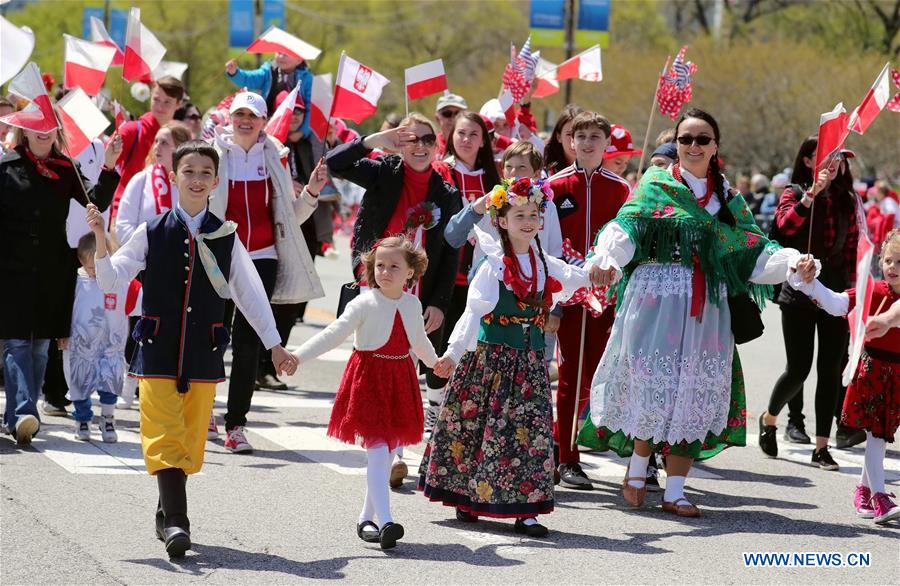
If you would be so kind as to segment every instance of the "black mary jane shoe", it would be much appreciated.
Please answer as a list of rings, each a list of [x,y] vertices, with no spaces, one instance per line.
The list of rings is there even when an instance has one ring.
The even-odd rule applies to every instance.
[[[380,531],[377,525],[371,521],[365,521],[357,525],[357,534],[360,539],[368,543],[376,543],[380,542]]]
[[[389,522],[382,527],[379,533],[379,540],[381,549],[391,549],[396,546],[396,542],[404,536],[404,530],[401,524]]]
[[[456,511],[456,520],[467,523],[474,523],[478,521],[478,517],[467,511],[457,508]]]
[[[168,527],[164,529],[165,539],[165,547],[166,551],[170,557],[175,558],[183,557],[186,551],[191,548],[190,534],[185,529],[178,527]]]
[[[529,525],[524,523],[524,519],[517,518],[514,525],[515,533],[524,534],[530,537],[545,537],[548,533],[548,529],[544,526],[538,523]]]

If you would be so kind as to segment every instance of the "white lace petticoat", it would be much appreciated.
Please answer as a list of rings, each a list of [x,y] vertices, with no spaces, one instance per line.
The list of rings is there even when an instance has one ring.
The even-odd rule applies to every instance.
[[[590,408],[594,424],[640,439],[673,443],[703,440],[709,431],[719,435],[726,426],[730,398],[733,351],[734,346],[724,284],[720,292],[720,306],[705,302],[701,320],[690,316],[692,283],[692,269],[678,264],[643,264],[636,268],[624,293],[605,352],[593,377]]]

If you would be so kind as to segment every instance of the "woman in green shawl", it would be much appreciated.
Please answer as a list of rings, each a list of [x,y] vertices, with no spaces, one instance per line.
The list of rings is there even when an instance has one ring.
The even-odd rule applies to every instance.
[[[651,451],[666,455],[667,480],[662,510],[681,516],[699,516],[699,509],[684,497],[684,482],[694,460],[712,456],[729,445],[745,445],[745,404],[742,374],[735,347],[728,298],[747,293],[761,303],[773,285],[789,278],[802,254],[769,241],[756,226],[742,196],[731,188],[720,172],[718,160],[719,128],[713,116],[694,108],[683,115],[676,127],[678,161],[669,169],[651,168],[618,214],[598,235],[590,263],[593,281],[613,287],[619,301],[609,343],[594,376],[591,393],[592,445],[631,457],[623,486],[623,497],[632,506],[642,506],[646,493],[646,470]]]

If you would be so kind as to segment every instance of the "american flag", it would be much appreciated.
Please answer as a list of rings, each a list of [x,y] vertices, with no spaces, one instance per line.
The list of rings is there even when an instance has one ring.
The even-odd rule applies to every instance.
[[[889,110],[895,112],[900,112],[900,93],[898,93],[889,101],[886,107]],[[891,72],[892,80],[896,88],[900,89],[900,69],[893,68]]]
[[[689,46],[685,45],[680,50],[668,70],[664,70],[660,77],[657,92],[657,101],[660,113],[669,116],[673,121],[677,118],[684,104],[692,100],[692,76],[697,72],[697,66],[693,62],[685,61],[685,54]]]
[[[541,51],[532,52],[530,46],[530,36],[523,45],[517,56],[514,44],[510,48],[510,62],[505,68],[502,79],[503,87],[509,91],[516,102],[520,101],[528,92],[535,76],[535,71]]]

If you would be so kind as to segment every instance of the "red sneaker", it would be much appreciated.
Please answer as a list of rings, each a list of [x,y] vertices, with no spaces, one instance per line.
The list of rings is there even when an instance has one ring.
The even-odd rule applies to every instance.
[[[244,432],[245,428],[242,426],[237,426],[226,432],[227,436],[224,446],[233,453],[245,453],[252,452],[253,449],[251,445],[247,440]]]
[[[884,493],[878,492],[873,494],[871,502],[874,510],[874,521],[878,524],[883,524],[895,519],[900,518],[900,507],[889,498],[896,496],[891,493]]]

